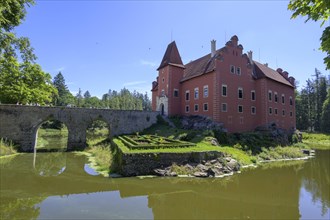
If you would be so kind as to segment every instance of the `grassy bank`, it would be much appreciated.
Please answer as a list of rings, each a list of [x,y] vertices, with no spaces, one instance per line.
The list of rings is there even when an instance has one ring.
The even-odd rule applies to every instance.
[[[0,140],[0,157],[2,156],[6,156],[16,154],[17,152],[16,148],[12,142],[4,139],[2,137]]]
[[[330,150],[330,134],[314,133],[310,133],[304,132],[302,133],[303,137],[303,146],[307,147],[306,148],[322,150]]]
[[[144,149],[130,149],[118,139],[115,140],[124,153],[159,153],[163,152],[170,153],[200,152],[203,151],[215,151],[222,152],[228,155],[230,155],[244,165],[255,163],[264,160],[270,160],[294,158],[298,158],[304,156],[301,150],[304,147],[300,145],[294,145],[289,147],[279,146],[279,144],[273,141],[267,134],[259,133],[253,133],[233,134],[227,135],[223,133],[221,134],[211,130],[198,131],[192,130],[186,130],[169,126],[165,123],[158,123],[140,133],[147,135],[157,135],[173,139],[192,142],[195,146],[172,148]],[[216,145],[215,141],[220,143]]]
[[[112,163],[113,159],[113,155],[111,151],[110,145],[110,141],[108,137],[109,133],[108,129],[102,128],[104,129],[98,129],[88,130],[86,135],[87,137],[87,145],[88,147],[84,150],[85,154],[88,158],[90,164],[93,169],[104,176],[109,176],[110,172],[111,172],[110,167]]]

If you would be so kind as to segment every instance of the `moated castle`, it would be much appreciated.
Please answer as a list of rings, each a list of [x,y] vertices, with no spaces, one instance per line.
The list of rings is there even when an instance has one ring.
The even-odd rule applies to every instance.
[[[243,53],[243,46],[238,43],[238,37],[234,36],[220,49],[216,50],[216,44],[215,40],[211,40],[211,53],[188,63],[184,65],[182,61],[175,41],[169,44],[159,67],[157,80],[152,83],[152,109],[168,116],[181,115],[201,115],[211,117],[214,121],[223,123],[225,128],[230,132],[238,132],[251,131],[260,126],[275,123],[278,127],[289,130],[296,127],[294,87],[295,79],[280,68],[276,70],[269,68],[267,64],[262,64],[252,59],[252,52]]]

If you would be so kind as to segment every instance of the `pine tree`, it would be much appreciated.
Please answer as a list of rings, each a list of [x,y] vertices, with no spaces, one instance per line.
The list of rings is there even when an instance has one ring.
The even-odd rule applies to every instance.
[[[322,112],[322,117],[321,128],[323,132],[330,133],[330,89],[328,89],[327,96],[325,101],[323,105]]]

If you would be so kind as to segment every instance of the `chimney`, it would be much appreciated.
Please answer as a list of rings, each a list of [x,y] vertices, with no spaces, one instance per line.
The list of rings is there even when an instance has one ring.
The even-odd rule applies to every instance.
[[[295,78],[291,76],[290,76],[288,80],[289,80],[290,83],[294,86],[295,86]]]
[[[284,78],[288,79],[288,77],[289,73],[287,71],[283,71],[283,73],[282,73]]]
[[[264,66],[268,67],[268,63],[265,63]]]
[[[276,71],[282,75],[283,70],[281,68],[277,68],[277,70]]]
[[[159,84],[155,81],[153,81],[152,84],[152,89],[153,89]]]
[[[253,52],[251,51],[246,52],[248,53],[248,57],[251,64],[253,64],[253,61],[252,56]]]
[[[216,52],[216,41],[213,39],[211,42],[211,58],[214,57],[214,56]]]

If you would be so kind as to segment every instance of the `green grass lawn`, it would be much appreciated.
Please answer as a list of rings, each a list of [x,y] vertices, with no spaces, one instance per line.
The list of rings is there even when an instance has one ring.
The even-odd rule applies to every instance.
[[[140,133],[146,135],[156,135],[171,139],[188,141],[195,144],[195,146],[175,147],[168,148],[164,147],[151,149],[128,148],[120,139],[114,139],[115,143],[119,146],[123,153],[185,153],[192,152],[215,151],[222,152],[232,156],[232,157],[240,162],[244,165],[258,162],[262,160],[285,159],[303,157],[301,150],[305,145],[300,143],[290,147],[286,146],[279,146],[272,142],[272,140],[267,137],[260,137],[260,135],[255,133],[242,133],[236,140],[234,135],[229,135],[225,138],[229,143],[220,143],[220,146],[216,146],[211,144],[210,140],[216,136],[213,131],[208,130],[202,131],[185,130],[168,126],[164,123],[156,124]],[[327,145],[327,135],[318,135],[317,137],[321,144]]]
[[[303,144],[312,149],[326,150],[330,150],[330,134],[314,133],[310,133],[304,132],[302,133],[303,137]]]

